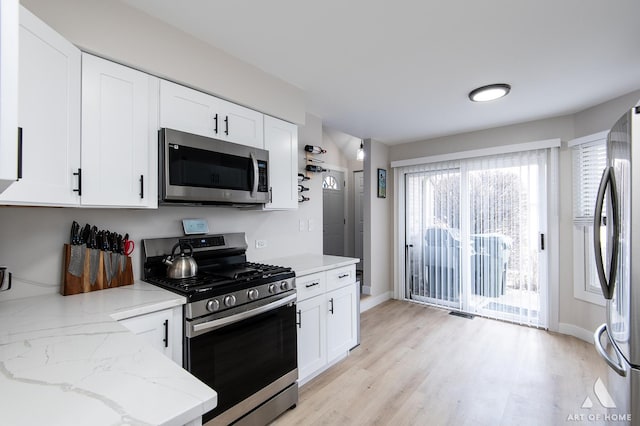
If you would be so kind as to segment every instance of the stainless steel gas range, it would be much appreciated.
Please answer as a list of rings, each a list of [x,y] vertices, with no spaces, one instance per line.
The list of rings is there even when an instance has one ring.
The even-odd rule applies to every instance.
[[[143,240],[143,280],[185,296],[187,300],[184,311],[183,367],[218,392],[218,407],[203,416],[203,423],[211,420],[211,424],[266,424],[283,412],[297,404],[298,396],[297,376],[296,295],[294,273],[290,268],[246,262],[247,243],[244,233],[225,234],[152,239]],[[198,267],[197,275],[189,278],[175,279],[166,278],[167,268],[163,261],[177,244],[181,247],[190,247]]]

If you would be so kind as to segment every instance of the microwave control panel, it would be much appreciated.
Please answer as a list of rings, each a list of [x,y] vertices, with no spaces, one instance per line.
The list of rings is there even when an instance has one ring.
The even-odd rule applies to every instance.
[[[258,166],[258,192],[269,192],[268,184],[267,161],[257,160]]]

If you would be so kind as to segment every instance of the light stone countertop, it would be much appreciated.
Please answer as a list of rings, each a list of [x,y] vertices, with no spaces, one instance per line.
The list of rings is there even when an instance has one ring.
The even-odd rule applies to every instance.
[[[314,254],[301,254],[298,255],[265,260],[263,263],[271,264],[286,267],[291,267],[295,272],[297,277],[336,268],[358,263],[360,260],[356,258],[337,256]]]
[[[179,306],[185,303],[184,297],[145,283],[138,282],[134,285],[70,296],[48,295],[0,302],[0,424],[15,425],[111,425],[124,424],[147,425],[180,425],[190,422],[216,406],[218,394],[168,358],[146,344],[144,340],[125,329],[117,320]]]

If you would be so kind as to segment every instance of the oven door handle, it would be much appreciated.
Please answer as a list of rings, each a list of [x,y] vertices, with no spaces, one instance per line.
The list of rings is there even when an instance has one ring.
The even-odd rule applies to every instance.
[[[200,332],[206,330],[214,330],[224,326],[232,324],[252,317],[288,304],[296,301],[297,294],[293,294],[284,298],[260,307],[233,315],[199,324],[193,325],[192,328],[193,332]]]

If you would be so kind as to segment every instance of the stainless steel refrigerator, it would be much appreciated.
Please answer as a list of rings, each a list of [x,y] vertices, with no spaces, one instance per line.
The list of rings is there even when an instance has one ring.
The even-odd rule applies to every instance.
[[[607,409],[610,423],[629,424],[628,422],[619,423],[621,416],[631,415],[631,425],[640,425],[640,103],[618,119],[610,131],[607,140],[607,167],[603,173],[595,208],[594,246],[598,276],[606,302],[606,322],[597,329],[594,335],[596,349],[609,366],[608,390],[613,402]]]

